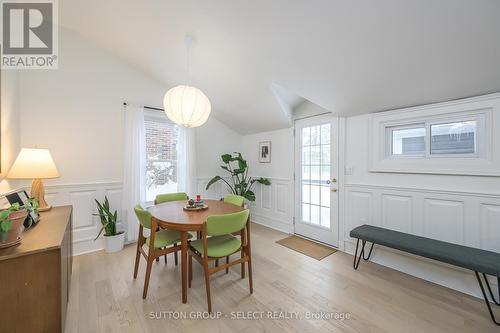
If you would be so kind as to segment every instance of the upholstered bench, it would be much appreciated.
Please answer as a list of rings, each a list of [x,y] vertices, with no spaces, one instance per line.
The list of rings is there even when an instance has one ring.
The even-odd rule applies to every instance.
[[[493,312],[480,275],[482,274],[488,292],[492,300],[496,305],[500,306],[500,287],[499,290],[499,300],[495,299],[487,277],[489,275],[497,277],[499,288],[500,286],[500,253],[493,252],[446,242],[418,236],[379,227],[367,225],[363,225],[354,229],[350,232],[350,236],[357,239],[354,261],[353,265],[354,269],[358,269],[361,258],[367,261],[370,257],[375,243],[376,244],[439,261],[474,271],[492,320],[495,324],[500,326],[500,322],[496,320],[495,316]],[[372,243],[369,251],[366,256],[365,247],[367,242]],[[361,249],[359,244],[361,240]]]

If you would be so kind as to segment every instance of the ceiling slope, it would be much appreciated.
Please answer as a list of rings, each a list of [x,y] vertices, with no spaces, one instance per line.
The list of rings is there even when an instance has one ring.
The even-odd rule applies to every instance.
[[[174,0],[65,0],[59,2],[60,23],[125,59],[148,75],[165,83],[165,90],[179,83],[190,83],[202,89],[212,101],[213,115],[243,135],[290,126],[290,121],[271,85],[276,82],[294,95],[308,100],[328,110],[344,115],[353,115],[500,91],[500,0],[378,0],[253,0],[216,0],[212,1]],[[197,39],[191,53],[191,81],[187,76],[184,37],[188,32]]]

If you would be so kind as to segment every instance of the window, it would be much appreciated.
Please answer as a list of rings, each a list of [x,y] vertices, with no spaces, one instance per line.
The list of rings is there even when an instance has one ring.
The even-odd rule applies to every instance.
[[[477,120],[465,121],[430,125],[431,132],[430,155],[448,154],[476,154],[477,130]]]
[[[425,155],[425,124],[420,124],[422,125],[418,125],[403,127],[393,127],[389,128],[390,134],[390,139],[391,147],[390,151],[391,155],[414,156],[420,156]]]
[[[500,122],[500,94],[494,94],[466,99],[376,113],[369,116],[368,137],[368,172],[428,174],[443,174],[489,176],[500,176],[500,131],[494,130]]]
[[[386,135],[385,143],[386,151],[386,156],[397,158],[411,157],[428,158],[448,156],[448,157],[459,156],[467,156],[472,157],[477,155],[478,151],[479,122],[481,121],[482,117],[476,117],[476,119],[462,120],[428,120],[419,124],[408,124],[385,127]]]
[[[156,113],[154,114],[145,114],[145,121],[146,151],[146,201],[154,201],[157,194],[172,192],[177,192],[178,188],[178,169],[177,171],[178,161],[179,130],[178,126],[169,121],[163,114]]]

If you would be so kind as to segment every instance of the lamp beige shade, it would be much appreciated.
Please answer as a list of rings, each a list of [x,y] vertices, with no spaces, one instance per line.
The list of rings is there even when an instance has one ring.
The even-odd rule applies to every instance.
[[[40,179],[55,178],[59,177],[59,173],[48,149],[22,148],[22,149],[10,170],[6,178],[15,179]]]
[[[51,206],[47,204],[44,198],[45,193],[43,183],[41,179],[54,178],[59,177],[59,174],[51,155],[48,149],[23,148],[16,159],[7,176],[7,178],[14,179],[33,179],[31,190],[31,197],[37,199],[39,204],[39,211],[46,211],[51,209]]]

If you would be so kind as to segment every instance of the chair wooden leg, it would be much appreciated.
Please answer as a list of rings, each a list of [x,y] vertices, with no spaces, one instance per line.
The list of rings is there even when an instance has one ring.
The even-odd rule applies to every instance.
[[[192,257],[189,253],[188,255],[188,288],[191,288],[192,283],[193,271],[192,261]]]
[[[226,264],[230,263],[229,262],[229,256],[226,256]],[[226,274],[230,273],[229,272],[229,267],[227,267],[225,271]]]
[[[174,252],[174,256],[175,266],[179,265],[178,264],[178,251],[176,251]],[[177,246],[177,243],[174,243],[174,246]]]
[[[251,249],[251,236],[250,227],[250,223],[248,220],[246,228],[246,238],[247,243],[245,249],[246,254],[248,257],[248,266],[249,282],[249,286],[250,292],[252,295],[253,291],[253,287],[252,270],[252,265],[251,260],[252,262]]]
[[[208,261],[205,261],[203,267],[204,265],[205,281],[206,285],[207,301],[208,307],[208,311],[210,314],[212,309],[211,304],[211,298],[210,287],[209,274]]]
[[[250,294],[254,293],[253,292],[253,283],[252,274],[252,270],[251,257],[250,252],[249,250],[247,254],[248,256],[248,272],[249,284]]]
[[[244,279],[245,277],[245,264],[243,261],[241,264],[241,278]],[[242,246],[241,253],[241,258],[244,258],[245,255],[243,247]]]
[[[140,246],[138,241],[137,245],[136,256],[135,260],[134,275],[133,274],[134,279],[137,278],[139,263],[140,258],[141,254],[139,248],[140,250]]]
[[[165,264],[167,264],[167,256],[165,253],[164,258]]]
[[[216,259],[215,262],[215,267],[218,267],[219,263],[218,259]]]
[[[143,293],[143,299],[145,299],[146,298],[148,289],[150,276],[151,272],[152,266],[154,259],[150,259],[148,256],[147,265],[145,279]]]
[[[160,258],[158,256],[156,259],[156,262],[159,262]]]

